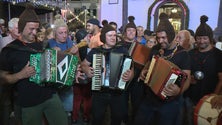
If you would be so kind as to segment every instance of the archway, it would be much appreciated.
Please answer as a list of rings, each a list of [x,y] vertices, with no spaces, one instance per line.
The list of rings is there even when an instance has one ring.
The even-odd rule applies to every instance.
[[[189,10],[187,6],[183,1],[175,0],[156,0],[150,7],[148,11],[148,15],[147,28],[151,30],[151,28],[155,31],[158,24],[159,20],[158,18],[160,13],[163,12],[167,13],[170,18],[170,21],[174,27],[176,31],[176,32],[183,29],[187,29],[188,28],[189,14]]]

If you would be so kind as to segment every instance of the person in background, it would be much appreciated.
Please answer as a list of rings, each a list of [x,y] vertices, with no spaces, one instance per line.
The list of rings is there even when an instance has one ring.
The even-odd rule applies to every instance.
[[[135,19],[131,17],[132,18],[128,17],[129,21],[130,20],[128,24],[126,24],[126,26],[124,28],[122,36],[123,36],[123,41],[121,41],[121,45],[122,43],[124,47],[125,46],[128,50],[133,42],[137,42],[135,38],[136,38],[137,30],[136,31],[136,26],[134,22],[135,21],[131,19]]]
[[[45,32],[38,32],[36,36],[36,42],[44,42],[45,38]]]
[[[110,125],[120,125],[122,121],[123,121],[125,117],[127,112],[125,110],[127,109],[126,104],[128,101],[125,94],[124,90],[110,89],[112,88],[106,87],[100,90],[92,92],[92,125],[103,125],[103,123],[105,112],[108,106],[110,107],[111,118],[111,122]],[[103,43],[104,43],[101,47],[94,48],[90,51],[84,60],[81,64],[82,71],[88,76],[86,77],[91,78],[95,75],[93,67],[91,67],[93,63],[93,54],[103,53],[105,55],[106,69],[106,76],[110,77],[109,73],[110,69],[109,70],[110,65],[110,63],[109,65],[110,60],[109,56],[111,52],[120,53],[125,55],[129,55],[127,49],[123,46],[116,46],[116,31],[112,26],[108,25],[107,25],[102,28],[100,38]],[[121,77],[122,80],[126,82],[130,81],[133,77],[134,73],[133,68],[131,69],[126,71]],[[107,80],[110,78],[105,78],[108,79],[104,81],[111,81]],[[114,83],[109,83],[112,84]]]
[[[106,20],[102,20],[102,24],[104,28],[105,25],[108,25],[108,21]]]
[[[45,35],[45,40],[53,39],[54,37],[53,28],[48,28],[47,30],[46,28]]]
[[[17,99],[18,105],[21,106],[22,114],[22,125],[42,125],[43,114],[45,115],[49,125],[68,125],[68,119],[61,102],[54,88],[47,86],[41,86],[33,82],[29,81],[29,77],[33,76],[36,72],[35,67],[31,66],[29,61],[30,59],[30,54],[41,52],[43,51],[42,44],[35,41],[37,31],[40,25],[40,21],[34,10],[34,8],[31,4],[27,4],[26,9],[22,13],[19,18],[18,26],[18,30],[21,35],[21,37],[8,44],[2,51],[0,55],[0,74],[1,84],[9,84],[14,85],[16,89],[18,94]]]
[[[147,41],[149,38],[149,36],[153,36],[154,35],[155,36],[154,32],[147,29],[145,30],[144,31],[144,37]]]
[[[196,46],[196,42],[194,36],[195,34],[193,30],[189,29],[186,30],[190,32],[191,39],[190,37],[190,41],[192,44],[194,49]]]
[[[101,28],[99,20],[92,18],[93,19],[89,19],[87,22],[86,26],[87,32],[91,34],[92,35],[90,39],[89,46],[89,48],[93,48],[103,45],[103,42],[100,41],[100,33],[101,35],[100,31],[100,27]]]
[[[138,105],[140,103],[141,97],[142,97],[144,92],[143,89],[143,83],[142,85],[139,81],[138,83],[137,80],[141,71],[143,66],[134,62],[133,64],[134,66],[134,78],[131,80],[126,92],[126,97],[129,101],[130,102],[126,104],[127,109],[130,107],[132,108],[128,111],[128,109],[127,112],[128,112],[124,122],[128,123],[127,124],[131,123],[135,116],[135,112],[137,111]],[[123,41],[119,42],[121,45],[125,47],[128,51],[129,52],[132,45],[132,44],[137,42],[136,37],[137,31],[136,27],[137,28],[134,22],[134,18],[135,19],[133,16],[129,16],[128,18],[129,22],[125,27],[123,31]]]
[[[79,112],[81,108],[81,104],[82,106],[83,111],[83,115],[82,117],[84,122],[87,123],[90,121],[91,105],[92,105],[91,98],[91,80],[90,80],[86,78],[84,80],[80,80],[79,83],[74,84],[73,88],[74,92],[73,108],[72,117],[73,122],[72,123],[74,124],[78,122],[80,115],[79,117]],[[76,33],[75,37],[78,45],[80,42],[87,41],[88,39],[88,34],[86,30],[84,29],[79,29]],[[89,51],[88,45],[79,48],[79,55],[81,60],[79,61],[83,61],[84,60],[86,56]]]
[[[109,26],[110,24],[117,32],[118,27],[117,23],[112,21],[113,22],[109,22]]]
[[[19,18],[13,18],[8,22],[9,34],[9,35],[5,37],[3,37],[1,42],[0,43],[0,52],[4,46],[5,48],[5,46],[19,37],[18,28],[18,24]]]
[[[0,38],[7,36],[5,32],[5,20],[4,19],[0,19]]]
[[[196,46],[197,47],[189,51],[189,53],[191,57],[191,82],[190,86],[186,92],[185,91],[185,96],[190,98],[194,106],[198,103],[201,98],[206,95],[211,93],[220,94],[222,85],[222,52],[218,49],[214,47],[213,42],[214,41],[212,28],[206,23],[208,21],[208,17],[206,15],[202,15],[200,18],[200,24],[196,30],[195,34]]]
[[[151,48],[157,44],[156,38],[157,37],[153,35],[148,37],[147,38],[146,46],[149,48]]]
[[[53,31],[55,35],[56,36],[52,39],[48,40],[49,48],[52,48],[59,51],[66,52],[68,49],[69,51],[69,53],[74,55],[78,55],[78,48],[73,41],[72,42],[68,36],[68,27],[66,23],[65,23],[63,19],[56,19],[54,22],[54,27]],[[67,87],[69,88],[65,88],[57,91],[63,104],[65,110],[69,118],[71,115],[71,113],[73,109],[73,87]]]
[[[177,43],[185,49],[189,51],[190,50],[194,48],[194,46],[192,42],[191,41],[191,36],[189,31],[185,30],[182,30],[178,32],[174,40],[175,40],[176,44]]]
[[[159,17],[160,21],[156,30],[156,36],[158,44],[152,48],[152,50],[150,56],[150,62],[154,54],[155,55],[160,56],[165,59],[173,63],[179,67],[183,72],[187,74],[187,78],[182,88],[178,86],[180,85],[174,84],[168,84],[164,86],[163,90],[162,90],[165,95],[169,97],[175,97],[168,100],[163,100],[153,92],[151,88],[149,86],[145,86],[145,95],[140,105],[135,118],[134,125],[170,125],[177,125],[182,122],[180,120],[181,115],[180,117],[181,108],[183,104],[183,92],[189,87],[190,79],[190,58],[188,52],[183,50],[184,49],[174,42],[173,42],[175,35],[175,31],[172,25],[169,20],[168,15],[164,13],[161,13]],[[149,65],[148,65],[143,68],[143,69],[141,73],[140,79],[143,80],[145,79]],[[166,72],[161,70],[157,72]],[[160,78],[155,78],[158,79]]]
[[[50,26],[50,24],[46,23],[42,23],[40,27],[41,27],[39,32],[45,32]]]
[[[22,122],[21,121],[21,115],[17,115],[19,110],[19,107],[17,111],[17,102],[13,99],[17,97],[14,97],[15,94],[16,96],[16,92],[14,92],[14,85],[0,85],[0,87],[2,90],[0,96],[0,104],[2,109],[0,109],[0,124],[4,125],[8,125],[9,123],[10,116],[13,111],[15,114],[16,116],[16,123]],[[19,18],[12,18],[8,23],[9,31],[9,35],[5,37],[3,37],[1,42],[0,43],[0,51],[8,44],[15,40],[16,38],[17,40],[19,36],[18,29],[18,24]],[[15,113],[14,111],[14,110],[16,110]]]
[[[143,45],[147,44],[146,43],[146,39],[144,37],[144,30],[143,26],[137,26],[137,30],[136,41]]]

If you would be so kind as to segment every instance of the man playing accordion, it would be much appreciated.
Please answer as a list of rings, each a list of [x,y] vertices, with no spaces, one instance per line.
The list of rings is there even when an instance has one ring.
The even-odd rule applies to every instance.
[[[126,96],[124,90],[106,87],[107,88],[101,88],[101,90],[95,91],[92,92],[92,125],[102,125],[105,113],[107,106],[110,106],[111,114],[111,125],[120,125],[127,113],[128,108],[127,105],[128,101]],[[108,68],[113,66],[108,62],[113,61],[117,61],[117,59],[111,60],[110,58],[111,52],[114,52],[119,54],[128,55],[128,51],[123,47],[125,46],[120,46],[116,45],[116,30],[112,27],[109,25],[107,25],[102,28],[100,38],[104,45],[92,49],[81,64],[81,67],[84,73],[90,78],[95,77],[96,73],[96,69],[92,68],[92,64],[94,64],[93,60],[94,54],[98,54],[101,53],[104,55],[105,59],[105,66],[104,70],[106,70],[105,75],[106,76],[107,76],[104,81],[109,82],[107,83],[112,84],[110,77],[113,75],[109,74],[114,69]],[[128,82],[129,81],[133,78],[133,73],[134,75],[133,69],[129,69],[120,76],[120,77],[124,82]],[[93,85],[95,83],[92,83],[92,87]],[[97,83],[96,81],[95,84]]]
[[[161,13],[159,18],[160,20],[159,24],[156,31],[156,38],[158,42],[158,43],[153,49],[151,53],[151,58],[155,55],[165,59],[166,60],[171,62],[178,66],[181,70],[187,74],[187,77],[185,82],[184,83],[183,87],[179,87],[179,85],[175,84],[167,84],[163,86],[162,93],[167,97],[173,97],[168,99],[163,99],[158,96],[152,91],[151,87],[146,86],[145,88],[146,94],[143,99],[141,103],[135,118],[134,124],[137,125],[153,124],[158,125],[174,125],[178,124],[179,120],[178,120],[180,116],[179,115],[183,99],[182,93],[189,87],[190,71],[190,58],[187,52],[183,50],[183,48],[179,46],[173,40],[175,36],[175,32],[173,27],[170,22],[169,23],[168,17],[165,13]],[[145,66],[141,73],[140,79],[145,80],[145,77],[147,73],[148,66]],[[166,72],[161,70],[156,72],[160,73],[164,72]],[[155,79],[162,79],[163,75],[159,77]]]
[[[42,125],[43,114],[45,115],[49,125],[68,125],[68,120],[65,113],[64,109],[56,91],[53,87],[40,86],[33,82],[29,81],[30,77],[36,74],[35,67],[31,66],[29,60],[31,54],[44,51],[42,44],[35,41],[37,31],[40,25],[40,20],[36,14],[33,6],[28,3],[26,8],[20,16],[19,18],[18,27],[19,33],[22,35],[17,39],[11,42],[8,46],[3,49],[0,55],[0,78],[3,84],[13,84],[17,91],[18,95],[16,99],[16,103],[21,106],[22,118],[22,125]]]

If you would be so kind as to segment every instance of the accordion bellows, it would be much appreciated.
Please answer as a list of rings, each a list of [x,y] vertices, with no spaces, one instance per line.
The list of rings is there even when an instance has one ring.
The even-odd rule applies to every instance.
[[[144,83],[150,87],[153,92],[163,100],[166,100],[171,98],[173,97],[167,97],[163,91],[163,88],[169,84],[177,84],[181,89],[182,90],[184,83],[185,82],[187,78],[187,74],[181,70],[178,66],[171,62],[162,58],[157,56],[153,56],[153,57],[150,64]]]
[[[60,83],[62,87],[63,85],[68,86],[74,85],[73,84],[73,82],[75,78],[75,73],[77,68],[78,62],[78,57],[73,55],[66,54],[60,51],[58,51],[51,49],[46,49],[45,51],[41,53],[31,54],[30,57],[30,65],[35,67],[36,73],[33,77],[32,75],[29,80],[35,83],[40,85],[44,85],[46,83],[52,84],[56,83]]]

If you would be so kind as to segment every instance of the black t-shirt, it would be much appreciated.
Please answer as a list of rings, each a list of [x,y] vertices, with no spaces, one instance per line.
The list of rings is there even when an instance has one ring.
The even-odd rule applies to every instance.
[[[118,43],[119,45],[123,46],[128,50],[129,50],[133,42],[130,42],[122,41]]]
[[[12,73],[16,73],[22,70],[22,69],[28,62],[30,58],[30,54],[33,53],[35,53],[42,50],[42,44],[40,43],[31,43],[24,45],[21,41],[17,40],[15,40],[3,49],[0,55],[0,69],[3,70],[8,71]],[[23,107],[28,107],[32,106],[37,105],[52,97],[52,94],[56,92],[53,88],[45,87],[40,86],[34,83],[29,81],[29,77],[25,79],[19,80],[16,84],[15,83],[18,94],[18,104],[22,106]]]
[[[112,47],[114,48],[108,49],[102,48],[102,46],[95,48],[94,48],[87,54],[86,59],[86,60],[92,64],[93,60],[93,54],[99,53],[103,53],[105,56],[106,60],[107,64],[109,61],[109,56],[107,56],[105,55],[109,55],[110,52],[121,53],[125,54],[123,55],[128,55],[128,50],[123,46],[117,45],[119,46]]]
[[[186,96],[190,97],[195,104],[205,95],[208,94],[213,93],[216,87],[219,80],[218,77],[218,73],[222,72],[222,51],[216,48],[214,48],[209,51],[205,52],[200,52],[196,49],[190,50],[189,53],[191,57],[192,62],[191,63],[191,72],[192,76],[196,71],[202,71],[204,75],[204,78],[201,80],[197,80],[197,83],[195,84],[190,84],[190,86],[186,92],[185,93]]]

